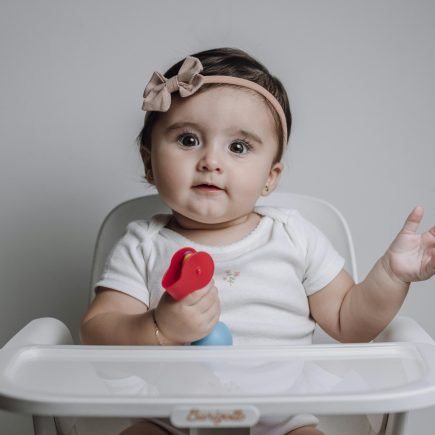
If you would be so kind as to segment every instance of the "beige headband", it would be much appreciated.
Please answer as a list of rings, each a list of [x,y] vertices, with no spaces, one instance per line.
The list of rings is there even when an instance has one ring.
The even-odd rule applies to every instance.
[[[165,112],[169,110],[171,103],[171,93],[178,91],[181,97],[187,97],[194,94],[203,84],[227,84],[245,87],[253,90],[265,97],[272,105],[279,116],[283,134],[283,140],[284,148],[287,144],[287,126],[285,114],[280,104],[274,96],[263,87],[252,81],[236,77],[218,75],[204,76],[199,73],[204,69],[199,59],[194,57],[188,56],[184,61],[177,75],[168,79],[158,72],[154,72],[143,93],[144,100],[142,108],[145,111],[156,111]]]

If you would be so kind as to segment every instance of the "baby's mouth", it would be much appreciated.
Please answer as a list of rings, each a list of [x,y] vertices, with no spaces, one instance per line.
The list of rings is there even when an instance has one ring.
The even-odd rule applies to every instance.
[[[211,191],[223,191],[224,189],[212,184],[202,183],[200,184],[195,185],[192,187],[196,190]]]

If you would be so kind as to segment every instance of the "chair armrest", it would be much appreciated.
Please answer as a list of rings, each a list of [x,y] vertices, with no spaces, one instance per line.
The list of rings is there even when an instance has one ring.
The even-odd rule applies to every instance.
[[[425,343],[434,344],[434,341],[430,335],[412,318],[404,316],[396,316],[390,323],[374,340],[376,342],[402,342]]]
[[[32,345],[69,345],[74,343],[70,332],[66,325],[59,320],[49,317],[36,319],[30,322],[25,326],[4,345],[3,349]]]
[[[402,342],[425,343],[432,344],[435,342],[430,335],[425,331],[421,325],[412,318],[403,316],[396,316],[390,323],[374,340],[374,342]],[[374,434],[381,433],[382,428],[385,427],[387,415],[377,414],[367,416]]]

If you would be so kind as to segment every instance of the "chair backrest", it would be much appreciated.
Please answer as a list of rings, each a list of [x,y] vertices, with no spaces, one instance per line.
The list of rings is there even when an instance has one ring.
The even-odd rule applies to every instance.
[[[270,196],[260,198],[258,205],[274,206],[278,207],[296,209],[308,220],[318,227],[328,238],[337,250],[345,259],[345,266],[348,272],[357,280],[357,271],[353,243],[347,223],[339,211],[326,201],[303,195],[284,192],[273,192]],[[91,281],[90,302],[93,297],[93,287],[100,277],[107,257],[111,249],[123,234],[128,223],[135,220],[149,219],[155,214],[171,212],[158,195],[150,195],[129,200],[117,206],[107,215],[100,228],[94,253]],[[315,341],[326,341],[321,338]]]

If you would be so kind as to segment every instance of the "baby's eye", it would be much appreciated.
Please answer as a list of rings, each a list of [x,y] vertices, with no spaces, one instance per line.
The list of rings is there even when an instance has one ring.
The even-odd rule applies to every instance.
[[[194,147],[199,145],[199,141],[197,137],[194,135],[189,133],[185,133],[178,137],[177,141],[183,146],[186,147]]]
[[[229,150],[233,153],[241,155],[241,154],[245,154],[250,151],[251,148],[250,145],[245,142],[241,141],[234,141],[236,142],[232,142],[229,146]]]

